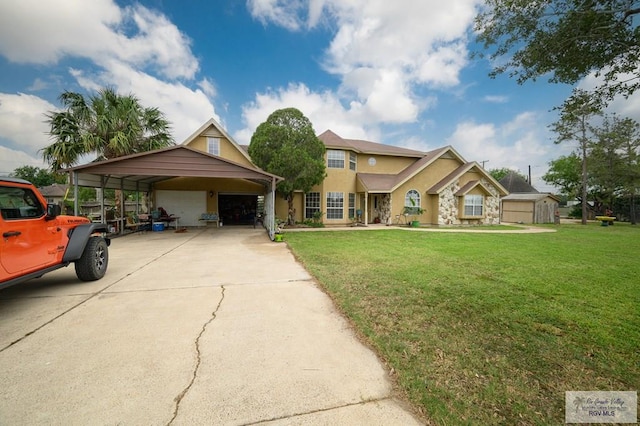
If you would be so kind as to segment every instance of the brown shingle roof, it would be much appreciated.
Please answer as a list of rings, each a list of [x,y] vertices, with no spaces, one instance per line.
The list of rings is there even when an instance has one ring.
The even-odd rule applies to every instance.
[[[318,136],[319,139],[324,143],[327,148],[334,148],[354,151],[358,153],[375,154],[398,156],[414,157],[418,158],[424,156],[425,152],[413,150],[405,148],[355,139],[346,139],[341,137],[330,130],[328,130]]]
[[[536,189],[527,182],[522,176],[517,173],[512,171],[510,172],[499,181],[501,185],[511,193],[540,193]]]
[[[484,169],[480,167],[476,161],[463,164],[441,180],[426,192],[430,194],[437,194],[459,177],[473,168],[476,167],[479,172],[484,175],[487,180],[494,182],[497,189],[502,196],[507,195],[508,191],[488,173]],[[483,188],[487,189],[483,184]]]
[[[394,186],[397,179],[397,175],[389,174],[361,173],[357,173],[358,178],[368,191],[379,192],[391,192]]]
[[[63,197],[67,190],[68,186],[64,184],[60,184],[54,183],[54,184],[39,188],[38,188],[42,195],[46,197]]]
[[[397,174],[358,173],[357,176],[368,191],[383,192],[390,192],[429,165],[434,160],[452,148],[448,147],[443,147],[423,154],[422,158],[416,161]]]

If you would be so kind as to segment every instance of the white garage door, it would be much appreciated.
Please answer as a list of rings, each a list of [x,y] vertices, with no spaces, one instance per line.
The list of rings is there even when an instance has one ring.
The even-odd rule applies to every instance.
[[[168,213],[179,217],[179,226],[199,226],[198,220],[202,213],[206,213],[206,191],[185,191],[163,190],[158,190],[156,193],[156,206],[164,208]]]

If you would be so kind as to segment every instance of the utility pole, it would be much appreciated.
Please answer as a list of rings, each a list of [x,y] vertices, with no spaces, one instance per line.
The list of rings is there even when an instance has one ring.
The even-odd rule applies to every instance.
[[[485,163],[489,162],[489,160],[483,160],[482,162],[481,160],[482,166],[483,170],[485,167]]]

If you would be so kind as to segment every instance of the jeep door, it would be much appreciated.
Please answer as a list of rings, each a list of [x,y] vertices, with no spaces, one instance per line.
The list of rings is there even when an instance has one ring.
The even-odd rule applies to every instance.
[[[64,250],[64,246],[61,240],[62,234],[55,221],[46,221],[46,208],[31,188],[23,187],[1,186],[0,190],[1,226],[2,234],[0,242],[0,262],[10,276],[21,275],[56,263]]]

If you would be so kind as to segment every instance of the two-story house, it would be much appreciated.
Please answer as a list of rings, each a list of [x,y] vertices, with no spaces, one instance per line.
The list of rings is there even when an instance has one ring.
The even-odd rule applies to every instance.
[[[346,139],[328,130],[318,136],[326,147],[326,179],[307,193],[296,193],[294,199],[294,217],[298,222],[320,215],[325,225],[347,225],[355,220],[364,224],[378,223],[387,224],[404,223],[408,218],[403,214],[405,207],[419,208],[423,213],[410,217],[424,224],[445,225],[468,224],[494,224],[500,221],[500,198],[508,192],[476,162],[467,162],[451,145],[427,152],[360,140]],[[80,185],[128,189],[148,192],[150,208],[163,207],[167,212],[180,216],[180,225],[197,227],[203,214],[216,214],[225,226],[237,224],[253,224],[256,214],[264,209],[268,228],[273,231],[273,219],[287,217],[288,205],[284,197],[272,191],[280,178],[261,170],[253,164],[245,147],[240,146],[215,120],[210,119],[178,146],[75,167],[69,170]]]
[[[424,152],[366,141],[342,138],[328,129],[318,137],[326,146],[327,177],[307,194],[298,193],[294,200],[296,221],[312,218],[315,212],[322,212],[325,225],[342,225],[352,222],[352,218],[365,224],[372,223],[395,224],[414,219],[423,224],[452,225],[459,224],[499,224],[500,212],[500,198],[508,192],[476,162],[467,162],[450,146]],[[277,201],[275,210],[285,218],[287,205]],[[405,207],[415,212],[419,209],[422,213],[407,217]]]

